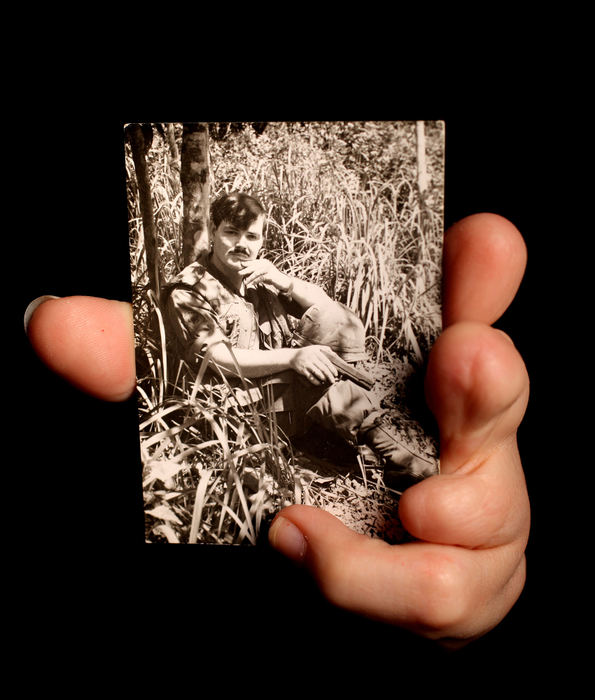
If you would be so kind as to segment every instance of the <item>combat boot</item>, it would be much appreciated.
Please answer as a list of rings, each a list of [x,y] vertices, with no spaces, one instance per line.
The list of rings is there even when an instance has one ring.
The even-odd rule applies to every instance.
[[[432,460],[417,454],[403,444],[395,434],[394,428],[385,421],[359,433],[359,442],[371,448],[384,461],[384,479],[385,485],[398,491],[403,491],[410,486],[428,477],[439,473],[439,460]]]

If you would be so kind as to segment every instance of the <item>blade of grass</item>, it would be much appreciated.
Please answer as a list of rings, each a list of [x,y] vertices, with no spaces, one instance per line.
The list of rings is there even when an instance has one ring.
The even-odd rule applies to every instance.
[[[197,536],[201,523],[203,510],[205,505],[205,496],[211,476],[213,470],[209,469],[201,470],[201,476],[196,491],[189,537],[189,543],[193,544],[197,542]]]

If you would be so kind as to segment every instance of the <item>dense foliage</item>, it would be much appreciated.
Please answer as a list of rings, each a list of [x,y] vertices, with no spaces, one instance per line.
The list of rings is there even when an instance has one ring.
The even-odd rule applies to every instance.
[[[443,189],[443,124],[425,122],[425,148],[430,184],[423,197],[419,196],[415,122],[259,122],[210,124],[210,188],[212,198],[225,191],[244,190],[256,196],[266,208],[265,246],[273,262],[286,272],[321,285],[331,296],[353,308],[365,324],[368,349],[375,368],[420,367],[439,330]],[[167,355],[165,333],[156,299],[147,291],[143,235],[134,169],[127,149],[129,220],[137,345],[143,455],[150,541],[256,541],[261,520],[282,502],[294,501],[298,490],[303,501],[303,480],[297,479],[291,446],[267,419],[256,415],[251,419],[223,411],[225,396],[206,396],[198,382],[191,382],[178,362]],[[177,157],[181,147],[182,125],[153,125],[151,146],[146,155],[149,166],[161,279],[169,280],[181,267],[182,198]],[[176,141],[178,151],[167,138],[167,128]],[[230,391],[222,379],[221,392]]]

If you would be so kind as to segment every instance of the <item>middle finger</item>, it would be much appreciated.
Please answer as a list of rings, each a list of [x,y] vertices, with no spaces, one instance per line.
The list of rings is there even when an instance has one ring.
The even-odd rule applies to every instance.
[[[328,365],[323,362],[319,362],[312,365],[311,369],[320,380],[332,383],[336,380],[336,372],[333,366],[329,367]]]

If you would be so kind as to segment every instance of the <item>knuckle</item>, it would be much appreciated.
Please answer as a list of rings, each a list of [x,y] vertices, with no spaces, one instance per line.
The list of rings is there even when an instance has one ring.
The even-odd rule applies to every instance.
[[[335,562],[330,561],[325,564],[324,575],[318,574],[317,579],[318,585],[323,596],[332,604],[341,607],[346,607],[346,588],[344,584],[346,570]]]
[[[314,562],[312,567],[314,576],[322,594],[331,604],[344,609],[352,609],[356,604],[359,588],[359,559],[350,555],[348,550],[337,549],[332,555],[328,555]]]
[[[472,594],[467,577],[459,565],[450,556],[438,553],[424,556],[417,573],[419,584],[418,593],[419,597],[417,626],[424,632],[430,636],[438,636],[451,634],[463,626],[473,614]]]

